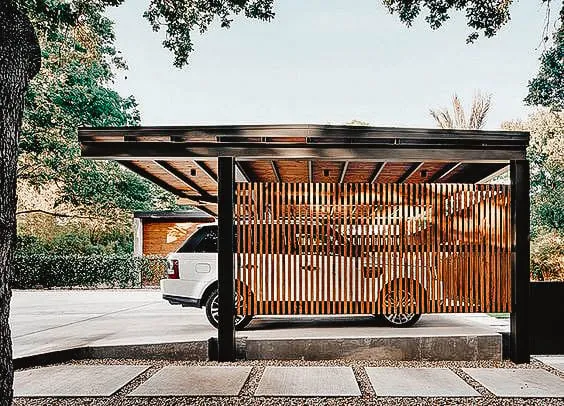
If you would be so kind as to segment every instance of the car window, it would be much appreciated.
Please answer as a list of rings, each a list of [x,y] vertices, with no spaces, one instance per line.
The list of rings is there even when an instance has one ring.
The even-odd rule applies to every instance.
[[[205,252],[217,252],[217,226],[209,227],[203,227],[199,229],[189,237],[183,245],[177,252],[182,253]],[[214,246],[213,240],[215,240],[215,244]]]
[[[211,253],[215,253],[218,251],[217,236],[217,228],[208,227],[205,233],[200,241],[196,247],[195,252]]]

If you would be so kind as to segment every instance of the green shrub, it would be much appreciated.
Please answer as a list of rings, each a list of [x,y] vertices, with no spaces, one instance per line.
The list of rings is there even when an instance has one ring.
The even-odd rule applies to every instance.
[[[564,280],[564,237],[555,232],[548,232],[536,236],[531,242],[531,277],[535,280]]]
[[[12,280],[12,287],[21,289],[61,287],[76,287],[105,288],[114,287],[125,288],[140,287],[143,280],[155,280],[155,269],[161,269],[157,265],[164,266],[165,260],[161,258],[140,258],[129,255],[63,255],[41,254],[22,255],[18,254],[16,258],[16,264]]]
[[[17,236],[16,254],[21,255],[31,255],[43,253],[54,255],[94,255],[113,254],[126,256],[131,254],[133,250],[133,236],[131,232],[125,232],[118,230],[111,230],[98,233],[94,233],[84,230],[69,229],[59,233],[52,235],[47,239],[42,238],[32,235],[21,234]]]

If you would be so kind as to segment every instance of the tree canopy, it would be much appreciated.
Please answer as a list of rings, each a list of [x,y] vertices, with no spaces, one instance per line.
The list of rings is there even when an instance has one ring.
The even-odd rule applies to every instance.
[[[111,88],[115,70],[127,67],[114,46],[114,36],[112,22],[103,15],[101,7],[89,7],[78,24],[59,31],[46,29],[39,37],[42,53],[42,70],[31,82],[27,94],[19,147],[18,179],[40,189],[48,185],[57,185],[58,197],[54,205],[67,203],[80,211],[99,215],[115,221],[116,210],[147,210],[162,206],[169,206],[173,198],[151,183],[111,162],[88,161],[80,158],[80,149],[77,138],[77,127],[82,126],[122,126],[139,124],[139,114],[134,97],[123,97]],[[44,15],[36,11],[30,14],[31,22],[42,28],[45,20]]]
[[[564,135],[564,112],[552,112],[546,108],[533,113],[526,121],[515,121],[503,123],[502,127],[511,130],[526,130],[531,132],[530,144],[527,153],[531,168],[531,229],[533,237],[545,232],[556,232],[564,236]]]
[[[553,44],[541,54],[540,65],[537,75],[529,82],[528,86],[529,92],[524,101],[529,105],[537,105],[547,107],[561,111],[564,109],[564,2],[560,14],[559,28],[555,31]]]

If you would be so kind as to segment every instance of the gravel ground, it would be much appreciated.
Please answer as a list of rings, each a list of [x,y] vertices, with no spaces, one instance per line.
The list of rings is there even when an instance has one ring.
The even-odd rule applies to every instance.
[[[463,372],[460,368],[471,367],[522,368],[542,368],[564,378],[564,374],[536,360],[529,364],[517,365],[509,361],[454,361],[431,362],[403,361],[352,361],[342,360],[320,361],[238,361],[235,366],[253,366],[252,372],[238,397],[198,397],[138,398],[129,398],[125,396],[164,366],[171,365],[219,365],[215,362],[132,360],[97,359],[93,360],[74,361],[75,364],[135,364],[152,365],[149,369],[132,381],[111,397],[105,398],[15,398],[14,405],[20,406],[55,405],[100,405],[104,406],[151,405],[267,405],[271,406],[284,405],[435,405],[564,405],[564,399],[553,398],[525,399],[521,398],[499,399]],[[265,366],[348,366],[352,367],[360,387],[362,395],[358,397],[322,398],[254,397],[253,395]],[[477,390],[483,396],[480,398],[438,398],[377,397],[370,384],[364,368],[368,366],[379,367],[445,367],[449,368]]]

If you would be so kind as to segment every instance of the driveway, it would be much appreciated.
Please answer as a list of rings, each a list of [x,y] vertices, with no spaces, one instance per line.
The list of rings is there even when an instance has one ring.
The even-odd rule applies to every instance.
[[[203,310],[170,305],[161,299],[159,290],[136,289],[132,290],[42,290],[14,291],[13,296],[10,321],[14,346],[14,357],[18,358],[53,351],[85,346],[141,344],[206,340],[218,333],[208,322]],[[424,315],[415,327],[404,329],[390,328],[377,325],[372,317],[333,316],[329,317],[271,317],[257,318],[239,335],[254,338],[320,338],[421,336],[438,335],[476,335],[507,331],[509,327],[508,320],[501,320],[481,314],[453,314],[449,315]]]

